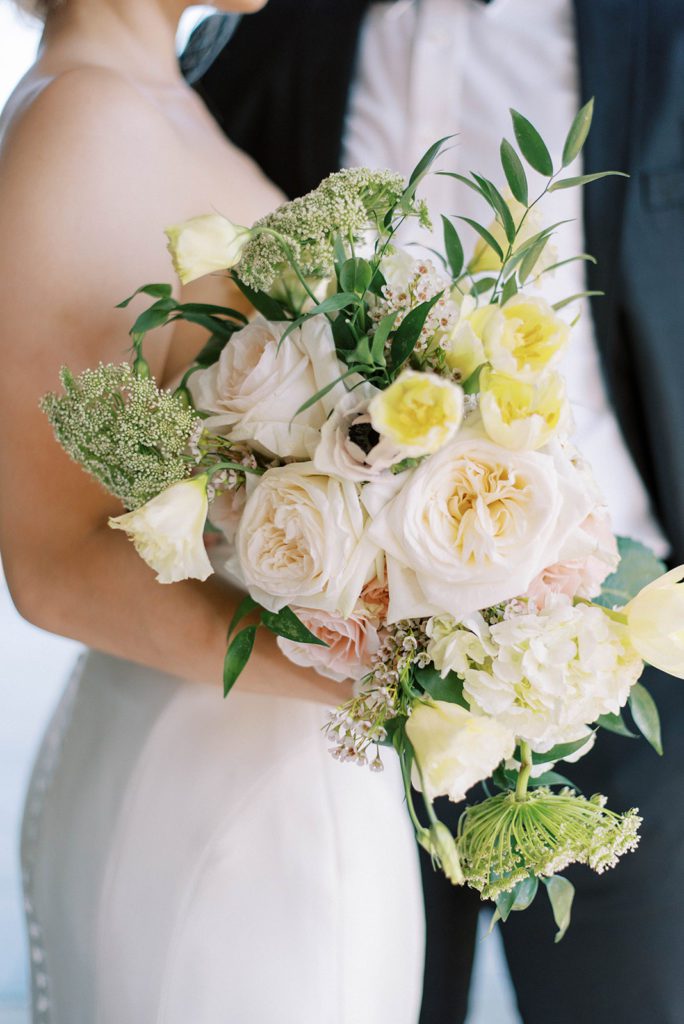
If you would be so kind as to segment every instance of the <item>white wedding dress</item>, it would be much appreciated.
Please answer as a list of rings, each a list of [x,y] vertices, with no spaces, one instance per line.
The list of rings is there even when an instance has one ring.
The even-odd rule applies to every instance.
[[[192,684],[92,651],[84,656],[45,735],[27,798],[22,847],[27,916],[32,950],[33,1024],[417,1024],[422,979],[424,927],[417,854],[392,751],[385,752],[385,773],[377,774],[332,760],[322,730],[326,708],[305,702],[235,692],[224,702],[216,687]]]

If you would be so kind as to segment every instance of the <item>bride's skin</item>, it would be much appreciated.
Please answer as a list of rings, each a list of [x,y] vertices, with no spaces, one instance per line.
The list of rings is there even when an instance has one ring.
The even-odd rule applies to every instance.
[[[42,53],[11,99],[0,127],[0,331],[2,338],[0,393],[0,548],[11,593],[21,614],[40,627],[192,681],[220,683],[227,625],[240,595],[217,579],[160,586],[122,533],[109,530],[106,519],[123,509],[60,450],[38,405],[40,395],[56,387],[59,367],[67,363],[72,370],[127,358],[129,324],[143,305],[122,312],[113,307],[142,283],[173,280],[163,235],[163,227],[214,208],[240,223],[249,223],[281,201],[279,195],[249,160],[229,145],[195,94],[181,81],[174,53],[175,26],[186,4],[173,0],[68,0],[48,17]],[[241,689],[333,703],[346,699],[350,690],[291,664],[278,652],[273,636],[260,632],[253,658],[238,684]],[[202,338],[194,328],[181,324],[149,336],[145,352],[159,381],[171,380],[199,348]],[[212,277],[182,290],[183,299],[238,304],[224,277]],[[243,0],[224,7],[245,12],[261,7],[260,0]]]

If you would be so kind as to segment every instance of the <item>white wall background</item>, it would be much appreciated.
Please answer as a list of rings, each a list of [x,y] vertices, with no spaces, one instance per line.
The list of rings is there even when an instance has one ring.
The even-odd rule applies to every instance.
[[[25,623],[15,612],[0,570],[0,1024],[28,1024],[26,951],[23,931],[18,856],[18,841],[22,802],[35,749],[79,650],[77,644],[45,633]],[[467,1024],[514,1024],[518,1019],[497,933],[479,944],[471,1012]],[[0,0],[0,110],[17,81],[33,60],[39,41],[39,26],[28,17],[19,16],[9,0]],[[181,25],[180,44],[207,9],[198,7],[188,11]]]

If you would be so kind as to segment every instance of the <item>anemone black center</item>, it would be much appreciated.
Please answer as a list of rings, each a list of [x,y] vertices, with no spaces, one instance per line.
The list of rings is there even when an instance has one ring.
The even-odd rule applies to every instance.
[[[380,437],[370,423],[357,423],[350,426],[348,434],[349,439],[361,449],[366,455],[378,444]]]

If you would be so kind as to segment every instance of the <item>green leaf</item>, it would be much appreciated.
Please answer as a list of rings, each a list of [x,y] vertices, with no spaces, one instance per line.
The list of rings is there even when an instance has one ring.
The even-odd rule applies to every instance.
[[[277,612],[263,610],[261,614],[261,623],[273,633],[297,643],[308,644],[327,647],[327,643],[313,634],[300,620],[290,607],[286,606]]]
[[[466,176],[456,172],[446,171],[436,171],[437,176],[446,176],[454,179],[465,185],[473,191],[484,198],[485,194],[479,184]]]
[[[458,278],[463,270],[464,258],[464,251],[457,231],[451,220],[442,215],[445,250],[450,270],[454,279]]]
[[[530,778],[528,782],[528,788],[537,788],[543,786],[562,786],[577,789],[577,786],[569,779],[565,776],[555,771],[548,771],[538,776]],[[514,776],[514,782],[517,778],[517,773],[512,773]]]
[[[564,145],[562,155],[562,166],[569,166],[582,149],[590,130],[593,115],[594,103],[593,96],[579,111],[575,117],[568,132]]]
[[[559,311],[574,302],[584,298],[595,297],[599,297],[605,294],[603,291],[591,290],[577,293],[555,303],[551,306],[555,311]]]
[[[538,890],[538,878],[534,876],[529,876],[517,883],[512,891],[514,898],[511,908],[512,911],[522,911],[528,908],[533,902]]]
[[[620,561],[617,571],[607,578],[603,584],[600,596],[594,599],[595,603],[607,608],[623,607],[647,585],[666,572],[666,566],[653,553],[649,548],[637,541],[624,537],[617,538]]]
[[[439,292],[433,298],[420,304],[408,313],[399,325],[392,340],[391,351],[392,370],[395,375],[405,361],[410,357],[430,311],[436,303],[442,296],[443,292]]]
[[[223,673],[224,697],[226,697],[246,665],[253,649],[257,627],[256,625],[246,627],[236,634],[229,646],[225,657]]]
[[[514,273],[505,283],[503,289],[502,288],[501,301],[502,305],[515,296],[518,292],[518,287],[515,275]]]
[[[154,297],[164,299],[172,298],[172,288],[171,284],[159,283],[157,284],[150,284],[142,286],[126,299],[120,303],[114,308],[126,308],[135,297],[139,294],[145,294]]]
[[[516,227],[507,203],[494,184],[488,179],[471,172],[473,177],[481,187],[483,195],[496,214],[503,227],[508,242],[512,244],[516,235]]]
[[[350,292],[339,292],[327,298],[313,307],[306,313],[299,316],[291,322],[282,335],[277,346],[278,351],[288,336],[301,326],[307,321],[319,315],[337,312],[351,305],[358,306],[361,300],[358,296]]]
[[[181,313],[176,310],[169,318],[169,323],[181,320],[199,325],[209,332],[218,334],[222,336],[227,340],[238,330],[244,325],[237,324],[232,321],[201,313],[185,312]]]
[[[355,295],[363,295],[369,286],[373,275],[373,269],[367,260],[360,258],[350,258],[340,267],[339,278],[340,287],[343,293],[351,293]]]
[[[514,148],[506,138],[501,141],[500,153],[501,161],[505,176],[512,194],[516,200],[525,206],[528,206],[528,185],[524,168]]]
[[[629,174],[618,171],[605,171],[590,174],[567,178],[558,180],[551,185],[548,190],[550,192],[585,185],[591,182],[610,176],[620,176],[628,178]]]
[[[465,394],[476,394],[479,390],[479,381],[482,370],[485,364],[482,364],[476,368],[468,378],[462,383],[462,387]]]
[[[641,683],[637,683],[632,686],[629,699],[630,710],[635,723],[643,735],[658,754],[662,756],[663,750],[659,713],[655,702],[648,690]]]
[[[575,256],[564,259],[545,267],[543,273],[547,273],[555,270],[565,265],[578,261],[588,261],[595,265],[597,264],[597,259],[592,255],[587,253],[583,253]]]
[[[561,941],[570,925],[572,906],[575,890],[571,882],[562,876],[556,875],[549,878],[541,878],[546,887],[552,909],[555,922],[559,929],[554,940],[556,944]]]
[[[570,222],[570,218],[555,223],[537,233],[518,246],[515,251],[506,262],[505,269],[507,275],[521,262],[527,252],[543,237],[550,237],[557,227]]]
[[[229,339],[224,336],[216,334],[212,334],[195,358],[195,362],[199,367],[204,368],[212,365],[218,361],[223,350]]]
[[[371,356],[374,364],[383,367],[386,365],[385,346],[395,323],[398,313],[395,311],[382,318],[378,324],[372,339],[371,352]]]
[[[517,886],[511,890],[501,893],[497,896],[495,901],[498,914],[500,919],[505,923],[515,903]]]
[[[476,232],[503,262],[504,255],[500,245],[488,230],[477,222],[470,218],[463,216],[459,216],[458,218],[469,224]]]
[[[532,753],[532,760],[535,765],[548,763],[560,760],[570,755],[584,746],[588,743],[590,737],[586,736],[578,740],[562,744],[558,744],[545,753]],[[514,755],[517,760],[521,759],[520,749],[517,747]]]
[[[521,283],[524,284],[532,272],[549,240],[550,236],[546,235],[537,241],[526,253],[520,264],[518,275]]]
[[[413,195],[419,182],[429,170],[432,165],[443,149],[444,143],[451,140],[455,136],[449,135],[432,144],[421,158],[411,173],[405,194]]]
[[[214,304],[193,302],[189,303],[176,304],[176,311],[180,313],[185,312],[215,316],[226,317],[239,321],[243,326],[249,322],[247,317],[241,312],[230,307]]]
[[[530,166],[539,173],[547,177],[553,175],[553,164],[547,147],[537,129],[522,114],[511,108],[511,114],[514,132],[518,145],[523,156]]]
[[[255,290],[248,286],[236,275],[232,275],[232,279],[254,308],[267,319],[273,321],[286,321],[291,319],[286,312],[283,306],[276,300],[264,292]]]
[[[472,286],[470,294],[474,296],[478,296],[491,290],[497,284],[497,278],[489,276],[477,279]]]
[[[258,603],[247,593],[239,603],[229,624],[227,635],[228,640],[237,626],[250,612],[259,607]]]
[[[139,315],[128,333],[132,335],[143,335],[154,329],[162,326],[166,324],[172,312],[175,310],[176,304],[174,300],[169,298],[165,298],[159,300]]]
[[[630,738],[635,738],[636,734],[631,731],[627,726],[621,714],[606,713],[598,718],[595,724],[600,727],[618,735]]]
[[[463,680],[454,672],[449,672],[446,677],[442,678],[438,670],[433,666],[414,669],[414,677],[416,681],[433,700],[454,703],[466,708],[470,707],[463,695]]]

